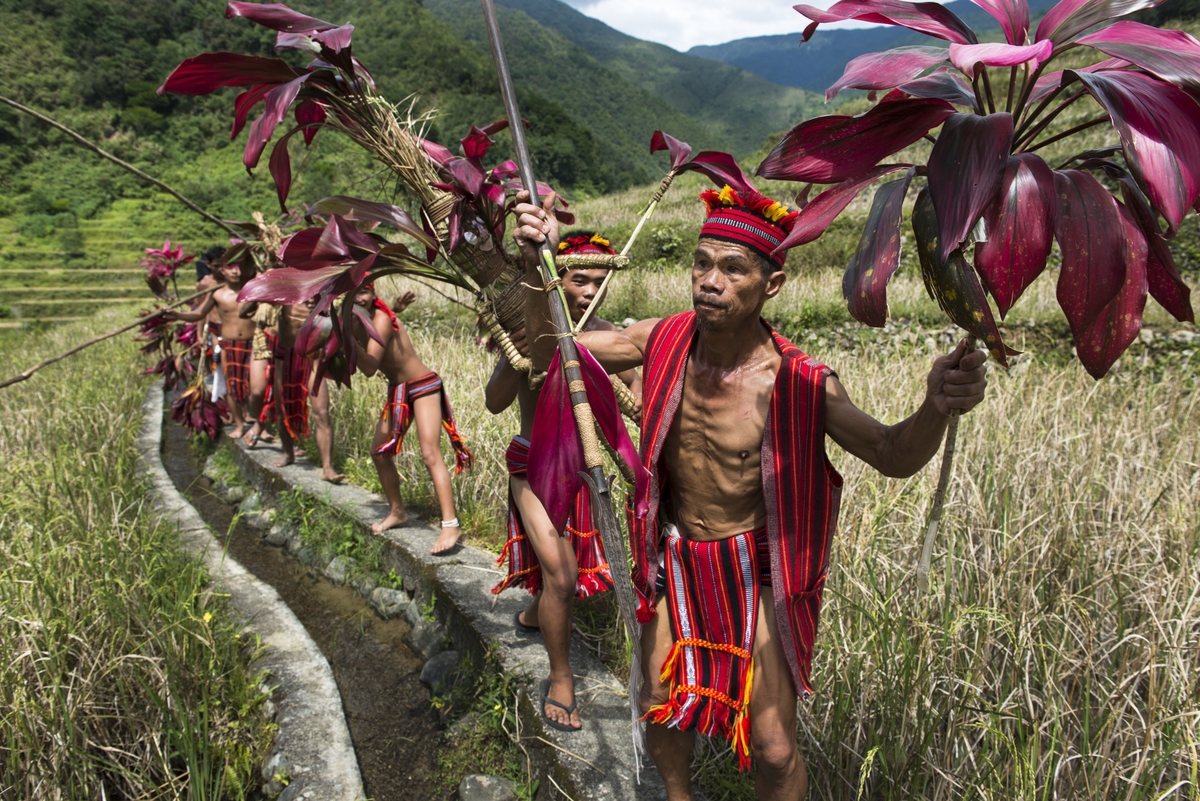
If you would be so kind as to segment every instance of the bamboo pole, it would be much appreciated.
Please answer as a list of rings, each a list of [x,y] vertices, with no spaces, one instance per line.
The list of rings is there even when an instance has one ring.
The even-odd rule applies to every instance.
[[[0,382],[0,389],[28,380],[32,376],[41,369],[64,359],[80,351],[132,329],[171,309],[214,291],[225,284],[219,285],[199,292],[175,302],[164,308],[142,317],[129,324],[103,335],[84,342],[56,356],[44,360],[29,368],[22,373]]]
[[[547,241],[543,241],[539,251],[539,268],[544,287],[553,287],[559,301],[547,303],[557,339],[557,346],[568,385],[573,413],[588,472],[583,476],[593,497],[595,521],[608,557],[618,604],[635,659],[640,658],[639,635],[635,614],[636,604],[624,539],[614,509],[611,490],[604,473],[600,440],[582,376],[578,352],[568,316],[566,299],[560,282],[556,282],[557,272],[553,254]],[[521,179],[530,195],[530,203],[538,205],[537,187],[510,71],[504,51],[493,0],[480,0],[484,15],[508,119]]]

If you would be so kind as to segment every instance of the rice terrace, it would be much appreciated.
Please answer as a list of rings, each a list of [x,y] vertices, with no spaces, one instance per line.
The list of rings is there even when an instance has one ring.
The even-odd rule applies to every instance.
[[[1193,295],[1200,283],[1200,9],[1194,0],[750,0],[726,4],[664,0],[292,0],[286,4],[192,0],[0,0],[0,799],[401,801],[933,799],[1175,801],[1200,799],[1200,337]]]

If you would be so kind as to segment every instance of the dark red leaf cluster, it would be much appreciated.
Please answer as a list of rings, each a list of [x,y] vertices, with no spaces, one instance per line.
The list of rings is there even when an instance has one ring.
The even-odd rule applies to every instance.
[[[1027,0],[976,0],[1000,25],[1007,41],[984,43],[950,10],[938,4],[883,0],[842,0],[827,10],[802,5],[795,8],[813,22],[805,33],[806,42],[819,23],[852,20],[901,26],[949,42],[948,46],[909,46],[853,58],[827,97],[849,88],[888,93],[869,111],[855,117],[832,115],[806,120],[786,134],[757,170],[762,177],[804,182],[802,211],[785,248],[818,238],[859,193],[886,175],[908,171],[877,189],[860,244],[846,271],[842,289],[852,315],[869,325],[882,326],[887,317],[886,287],[899,262],[903,203],[914,177],[924,177],[926,186],[918,192],[912,223],[927,290],[954,322],[977,337],[1003,365],[1011,352],[1000,339],[988,295],[1003,317],[1044,270],[1055,241],[1063,254],[1056,295],[1070,325],[1082,363],[1096,378],[1104,375],[1137,334],[1147,293],[1179,320],[1194,321],[1189,291],[1166,246],[1187,213],[1200,206],[1200,44],[1189,34],[1123,21],[1096,29],[1099,24],[1158,4],[1162,0],[1061,0],[1032,31]],[[1053,170],[1035,151],[1047,144],[1110,121],[1121,144],[1082,153]],[[1108,115],[1059,133],[1049,126],[1060,112],[1085,94],[1095,99]],[[1044,69],[1061,51],[1088,46],[1109,57],[1089,67],[1054,72]],[[986,68],[1010,68],[1021,89],[1009,98],[992,96]],[[924,138],[935,142],[924,164],[882,163]],[[807,202],[812,184],[832,184]]]

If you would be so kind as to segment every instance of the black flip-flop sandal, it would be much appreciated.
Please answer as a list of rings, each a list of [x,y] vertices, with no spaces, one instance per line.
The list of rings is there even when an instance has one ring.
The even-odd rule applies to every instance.
[[[572,703],[568,706],[549,698],[548,694],[551,681],[547,678],[543,680],[540,686],[541,696],[540,712],[543,721],[552,728],[561,731],[571,733],[577,732],[582,729],[555,721],[546,715],[545,708],[548,703],[564,711],[569,715],[575,712],[577,705],[577,701]]]
[[[518,634],[528,635],[541,634],[541,627],[529,626],[521,622],[520,616],[523,610],[518,610],[513,617],[514,626]]]

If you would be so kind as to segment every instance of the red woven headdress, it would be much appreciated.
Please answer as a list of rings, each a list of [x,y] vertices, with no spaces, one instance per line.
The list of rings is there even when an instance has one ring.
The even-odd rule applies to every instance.
[[[778,249],[791,230],[799,213],[750,188],[739,191],[727,185],[719,191],[713,189],[705,190],[700,196],[708,210],[708,216],[701,229],[700,236],[744,245],[782,268],[788,251]]]
[[[590,254],[605,255],[616,255],[616,251],[612,248],[609,240],[600,234],[588,231],[569,232],[560,242],[558,248],[558,255]]]

